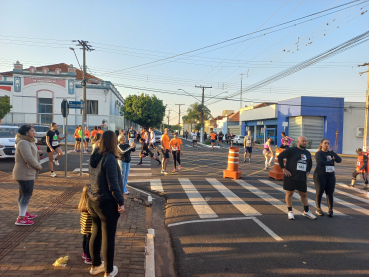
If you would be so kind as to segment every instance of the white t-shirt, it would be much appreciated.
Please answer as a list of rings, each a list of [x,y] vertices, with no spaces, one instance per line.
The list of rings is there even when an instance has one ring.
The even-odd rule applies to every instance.
[[[191,135],[193,139],[193,140],[197,140],[197,133],[193,133],[192,131]]]
[[[152,131],[150,133],[150,143],[155,143],[155,133],[156,132]]]

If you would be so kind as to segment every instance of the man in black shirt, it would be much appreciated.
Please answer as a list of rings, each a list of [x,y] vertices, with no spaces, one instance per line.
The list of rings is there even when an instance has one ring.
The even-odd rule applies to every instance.
[[[137,138],[137,132],[133,129],[133,125],[128,133],[129,143],[129,145],[133,145],[131,144],[134,143],[136,138]]]
[[[63,152],[58,142],[66,137],[61,137],[58,130],[57,129],[57,124],[55,123],[51,123],[50,128],[47,133],[46,136],[47,151],[49,159],[49,166],[51,173],[51,177],[55,177],[57,176],[55,172],[53,170],[53,161],[57,167],[59,164],[58,160],[63,154]],[[53,155],[56,151],[57,155],[53,160]]]
[[[138,165],[140,166],[143,165],[142,160],[143,157],[145,157],[149,156],[155,160],[158,161],[158,166],[161,166],[161,164],[160,160],[156,157],[154,155],[149,148],[149,143],[147,143],[145,142],[145,138],[141,137],[140,141],[142,145],[142,149],[140,155],[140,161]]]
[[[310,152],[306,150],[307,140],[305,136],[300,136],[297,141],[297,147],[292,147],[285,150],[279,154],[278,159],[279,164],[284,173],[285,177],[284,178],[283,187],[286,191],[286,196],[285,198],[288,210],[288,219],[295,219],[292,210],[292,197],[296,189],[300,196],[301,201],[304,207],[303,215],[311,219],[316,219],[316,216],[312,214],[309,210],[308,200],[307,195],[307,177],[311,170],[312,166],[312,161]],[[284,159],[287,159],[285,166],[284,164]]]

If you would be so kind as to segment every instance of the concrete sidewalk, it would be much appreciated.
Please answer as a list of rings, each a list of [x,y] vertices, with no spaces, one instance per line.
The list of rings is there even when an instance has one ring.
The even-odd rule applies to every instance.
[[[46,173],[40,176],[35,183],[34,192],[27,211],[38,216],[34,220],[35,224],[31,226],[16,226],[14,223],[18,214],[17,198],[18,194],[18,184],[13,180],[11,174],[0,172],[0,230],[0,276],[91,276],[89,273],[90,265],[85,264],[82,258],[82,236],[80,232],[80,214],[77,209],[83,187],[88,181],[88,177],[50,178]],[[125,198],[125,212],[119,219],[116,238],[115,257],[115,264],[119,270],[118,276],[127,276],[132,277],[145,276],[145,240],[147,233],[146,215],[149,204],[147,200],[147,195],[131,189],[131,194]],[[69,256],[66,267],[54,267],[53,263],[60,257]],[[95,276],[104,276],[103,272]],[[63,176],[61,171],[58,176]]]

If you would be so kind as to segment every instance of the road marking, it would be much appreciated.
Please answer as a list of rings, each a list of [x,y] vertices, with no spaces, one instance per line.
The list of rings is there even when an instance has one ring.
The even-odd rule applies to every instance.
[[[89,170],[89,168],[82,168],[82,172],[88,172]],[[76,168],[73,172],[80,172],[80,168]]]
[[[269,228],[259,220],[257,218],[253,217],[235,217],[233,218],[223,218],[211,219],[197,220],[185,221],[176,223],[172,223],[167,225],[169,227],[177,226],[187,224],[195,223],[212,222],[228,221],[241,220],[252,220],[265,230],[268,234],[272,236],[275,240],[279,241],[283,241],[284,240],[277,235]]]
[[[148,194],[146,195],[151,196],[151,194],[144,191],[136,188],[129,185],[126,186],[141,192],[141,193]]]
[[[152,176],[152,173],[130,173],[129,176],[130,177],[145,176]]]
[[[142,169],[138,168],[130,168],[130,170],[151,170],[151,168],[140,168]]]
[[[280,186],[268,180],[265,180],[259,179],[259,181],[263,182],[263,183],[268,185],[284,193],[285,193],[284,189]],[[310,206],[315,207],[316,204],[315,201],[312,200],[308,198],[308,202]],[[340,216],[346,216],[346,214],[344,214],[336,210],[333,210],[335,214],[335,215]],[[293,196],[293,198],[300,200],[300,195],[299,197],[298,193],[294,193]],[[326,208],[328,207],[322,204],[321,205],[322,208]],[[315,193],[314,191],[310,191],[311,192]],[[308,191],[309,191],[309,187],[308,186]]]
[[[336,183],[336,185],[338,185],[350,190],[353,190],[361,194],[367,195],[368,191],[363,190],[356,188],[349,187],[348,185],[341,183]]]
[[[88,165],[88,163],[82,163],[82,165]]]
[[[242,180],[233,180],[243,187],[251,192],[255,194],[259,197],[268,202],[278,209],[285,213],[288,213],[288,211],[285,203],[273,197],[261,190]],[[301,213],[298,211],[294,213]]]
[[[211,209],[211,208],[207,203],[202,196],[188,178],[178,178],[179,182],[180,182],[182,187],[186,193],[190,201],[200,218],[215,218],[219,216]]]
[[[155,277],[155,263],[154,242],[154,238],[153,234],[147,234],[146,239],[145,267],[145,277]]]
[[[162,184],[160,179],[153,179],[151,180],[150,181],[150,186],[152,191],[157,191],[163,193],[164,193],[164,188],[163,190]]]
[[[40,160],[40,164],[42,164],[49,161],[49,158],[47,157],[43,158],[45,159]],[[53,160],[57,155],[56,153],[54,156],[53,154]]]
[[[261,214],[231,191],[216,179],[214,178],[206,178],[207,181],[212,185],[230,202],[242,213],[246,216],[257,216],[261,215]]]

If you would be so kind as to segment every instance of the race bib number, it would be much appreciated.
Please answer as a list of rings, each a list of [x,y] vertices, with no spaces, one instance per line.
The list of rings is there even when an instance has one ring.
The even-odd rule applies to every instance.
[[[54,146],[54,147],[59,145],[59,142],[57,141],[52,141],[52,146]]]
[[[329,173],[336,171],[335,170],[334,166],[326,166],[325,169],[326,167],[326,172]]]
[[[357,162],[357,166],[360,166],[360,162]]]
[[[306,171],[306,164],[302,163],[297,163],[297,170],[302,171]]]
[[[250,144],[251,144],[251,140],[248,140],[247,143]]]
[[[172,151],[177,151],[179,149],[176,147],[172,147]]]

